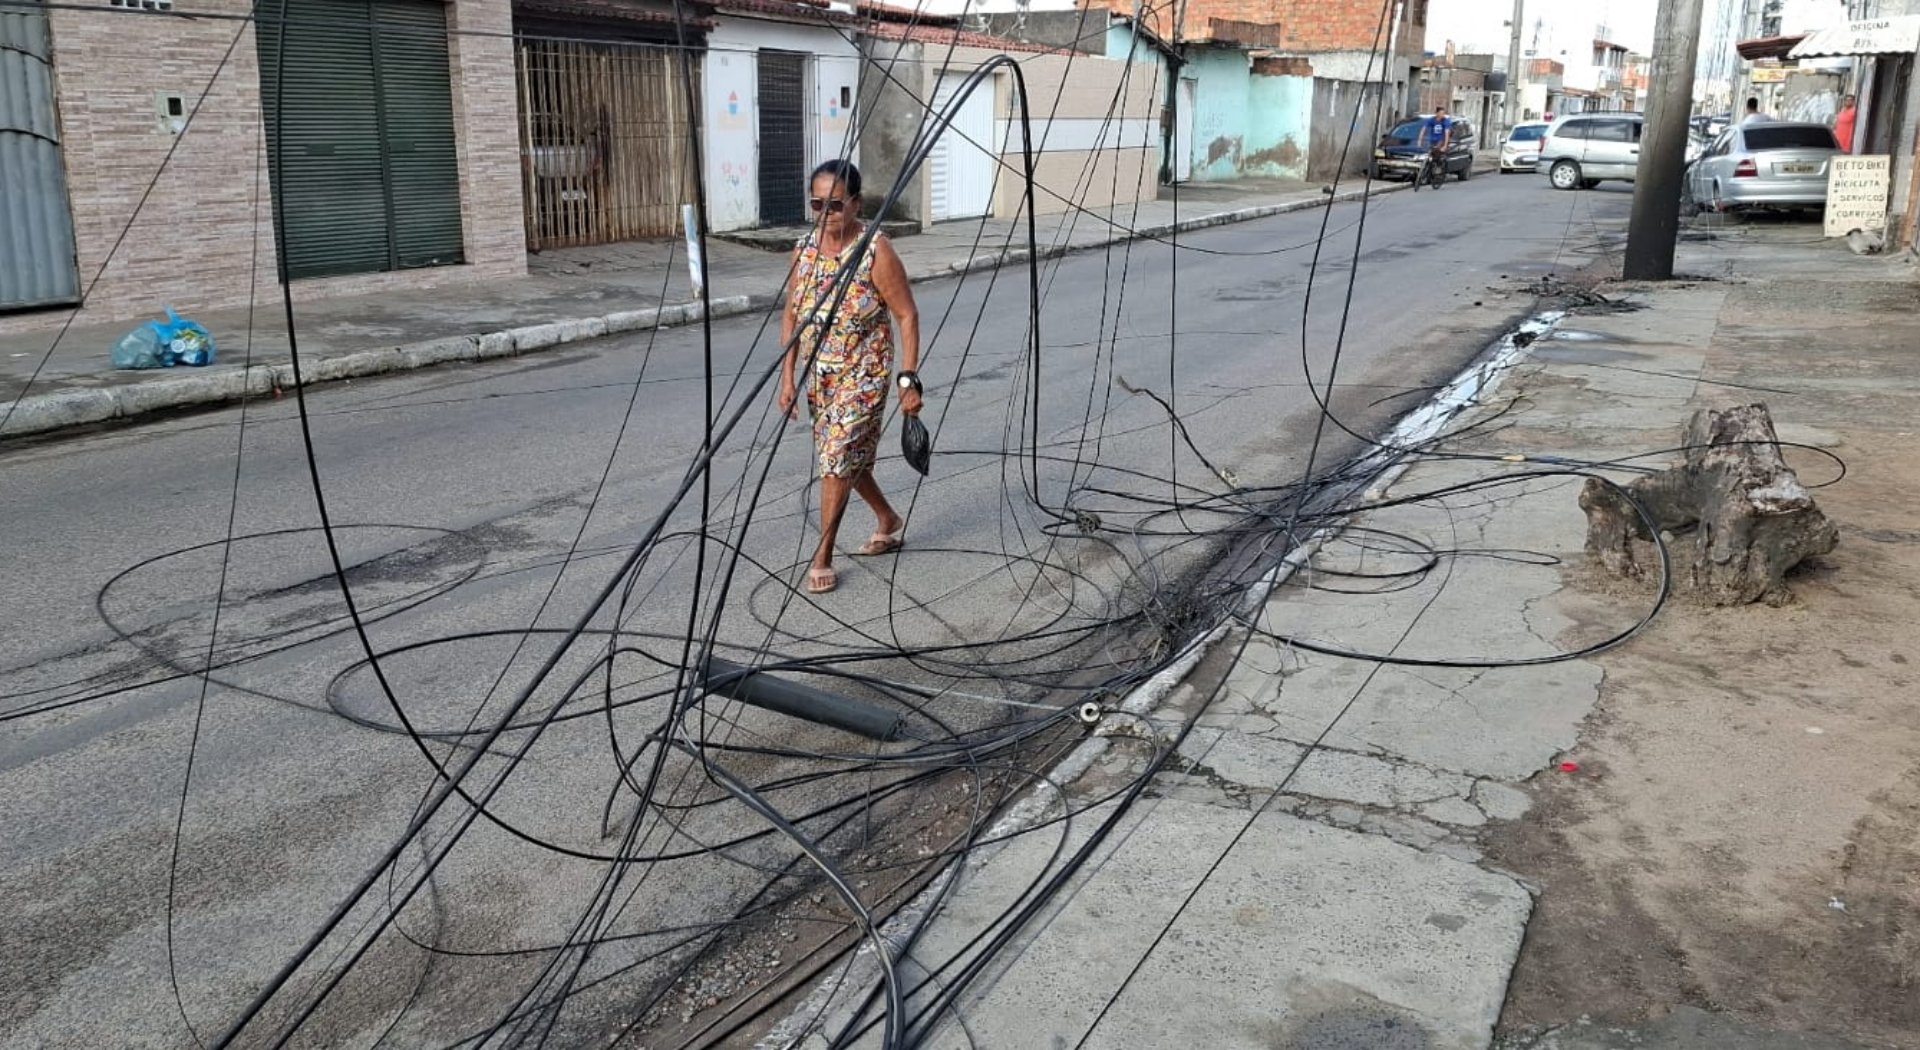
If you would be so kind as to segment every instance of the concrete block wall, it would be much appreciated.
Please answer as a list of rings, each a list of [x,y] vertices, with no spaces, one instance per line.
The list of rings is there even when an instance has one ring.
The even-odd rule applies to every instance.
[[[255,32],[245,20],[170,18],[103,7],[98,11],[58,9],[49,12],[56,94],[82,290],[91,289],[75,324],[156,318],[167,303],[184,313],[237,306],[278,296]],[[450,60],[467,258],[466,265],[296,282],[296,299],[418,288],[459,281],[517,276],[526,272],[513,46],[508,36],[461,36],[462,29],[504,34],[510,29],[510,0],[454,0],[449,5]],[[66,323],[72,308],[52,308],[0,317],[0,333],[52,329]],[[164,128],[155,97],[180,94],[193,119],[178,137]],[[252,10],[247,0],[180,0],[175,12],[243,16]]]
[[[861,168],[867,205],[876,208],[903,169],[907,152],[925,119],[933,88],[933,74],[924,59],[925,46],[917,42],[862,37],[863,66],[860,73],[856,113],[860,115]],[[923,222],[928,221],[928,181],[924,167],[910,181],[887,219]]]
[[[1370,161],[1377,135],[1380,95],[1379,85],[1315,77],[1314,82],[1307,178],[1320,180],[1362,172]]]

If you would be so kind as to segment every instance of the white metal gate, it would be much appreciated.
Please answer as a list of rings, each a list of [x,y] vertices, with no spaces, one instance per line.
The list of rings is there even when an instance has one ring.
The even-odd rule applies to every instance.
[[[1174,119],[1173,152],[1173,182],[1188,182],[1192,176],[1193,142],[1193,125],[1197,84],[1195,79],[1182,78],[1178,82]]]
[[[997,148],[994,138],[993,101],[994,83],[990,80],[982,82],[961,106],[929,157],[930,209],[932,221],[984,216],[990,212],[997,165],[995,155],[987,150]],[[954,75],[941,76],[932,108],[938,114],[954,96],[965,77]]]
[[[75,302],[79,296],[74,234],[55,110],[49,35],[44,11],[0,11],[0,187],[5,187],[0,225],[0,310]]]

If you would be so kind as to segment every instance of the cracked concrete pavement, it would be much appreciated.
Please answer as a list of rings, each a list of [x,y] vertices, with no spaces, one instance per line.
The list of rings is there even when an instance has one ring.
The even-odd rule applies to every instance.
[[[1269,595],[1250,624],[1220,638],[1213,656],[1129,735],[1117,730],[1073,792],[1092,798],[1145,772],[1154,744],[1176,747],[1162,771],[1059,902],[960,1001],[932,1045],[1133,1047],[1480,1048],[1489,1044],[1533,903],[1526,885],[1483,862],[1479,836],[1494,822],[1520,819],[1532,804],[1524,784],[1574,745],[1601,687],[1600,667],[1585,660],[1501,668],[1400,665],[1315,653],[1290,642],[1416,660],[1531,658],[1561,652],[1558,640],[1573,624],[1548,601],[1564,585],[1558,563],[1579,556],[1585,532],[1567,479],[1557,478],[1362,512]],[[907,969],[968,955],[967,940],[1089,835],[1102,810],[1078,813],[1057,833],[1030,834],[971,864]],[[1404,472],[1381,497],[1448,488],[1488,473],[1487,464],[1433,459]],[[1511,390],[1503,389],[1454,424],[1468,429],[1499,412]]]
[[[1635,627],[1652,600],[1641,588],[1596,586],[1583,572],[1584,519],[1576,504],[1580,478],[1548,474],[1561,463],[1639,457],[1660,466],[1695,403],[1753,392],[1711,385],[1705,373],[1732,289],[1714,283],[1636,289],[1621,305],[1569,315],[1454,430],[1481,459],[1425,458],[1374,499],[1438,492],[1434,497],[1362,512],[1269,596],[1256,618],[1218,641],[1214,655],[1135,729],[1116,731],[1071,792],[1093,799],[1144,771],[1152,748],[1118,746],[1124,738],[1178,746],[1141,800],[1061,897],[955,1002],[930,1046],[1412,1048],[1488,1047],[1542,886],[1487,859],[1489,837],[1537,812],[1544,784],[1598,777],[1573,761],[1604,691],[1603,657],[1500,667],[1443,666],[1463,658],[1530,660],[1598,644]],[[995,920],[1087,836],[1104,810],[1081,812],[1054,835],[1028,835],[964,867],[957,887],[905,968],[915,973],[971,957],[967,938]],[[1653,1023],[1623,1027],[1589,1019],[1501,1039],[1502,1050],[1614,1050],[1630,1046],[1699,1050],[1852,1050],[1860,1045],[1647,1002]],[[1782,439],[1830,443],[1832,438],[1783,418]],[[1406,660],[1389,664],[1310,651],[1297,642]],[[835,1020],[851,1016],[844,1001],[810,1004]],[[1516,446],[1499,436],[1521,415]],[[1511,484],[1461,488],[1506,473]]]

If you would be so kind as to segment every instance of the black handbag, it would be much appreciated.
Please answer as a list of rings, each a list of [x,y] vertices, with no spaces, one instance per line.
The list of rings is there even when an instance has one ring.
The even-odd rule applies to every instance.
[[[916,415],[904,415],[902,427],[902,454],[907,463],[924,477],[929,472],[931,455],[931,440],[928,430]]]

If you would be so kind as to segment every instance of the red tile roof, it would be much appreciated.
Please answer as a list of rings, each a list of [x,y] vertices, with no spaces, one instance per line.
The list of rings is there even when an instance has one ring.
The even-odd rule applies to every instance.
[[[855,0],[855,9],[860,13],[877,19],[935,25],[956,25],[959,20],[957,16],[931,14],[913,6],[886,3],[879,0]]]
[[[513,9],[583,18],[647,24],[674,25],[676,19],[670,8],[664,9],[614,0],[515,0]],[[687,28],[702,31],[711,30],[715,25],[707,15],[711,10],[711,4],[697,2],[689,6],[699,16],[687,19]]]
[[[1769,58],[1784,58],[1804,39],[1804,35],[1793,35],[1738,41],[1736,45],[1736,52],[1744,59],[1751,61]]]
[[[831,11],[827,0],[707,0],[718,13],[761,15],[819,25],[857,25],[862,21],[851,14]]]

